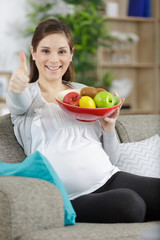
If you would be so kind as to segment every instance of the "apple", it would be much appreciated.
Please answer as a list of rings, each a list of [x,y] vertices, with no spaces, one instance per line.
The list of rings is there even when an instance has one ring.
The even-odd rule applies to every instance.
[[[111,93],[107,91],[103,91],[98,93],[97,93],[95,97],[94,98],[95,103],[97,108],[113,107],[113,106],[117,104],[117,101],[115,96]]]
[[[115,100],[115,104],[113,105],[117,105],[117,100],[116,96],[112,93],[111,93],[113,96]]]
[[[66,90],[61,91],[57,94],[56,99],[57,99],[62,102],[63,102],[63,99],[65,95],[71,92],[76,92],[80,94],[81,89],[68,89]]]
[[[69,93],[68,93],[64,96],[63,101],[63,102],[71,105],[78,106],[79,105],[79,101],[81,97],[81,95],[79,93],[75,92],[71,92]]]

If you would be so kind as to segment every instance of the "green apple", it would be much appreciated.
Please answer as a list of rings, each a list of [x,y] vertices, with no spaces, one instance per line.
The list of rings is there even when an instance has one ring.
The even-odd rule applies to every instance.
[[[115,95],[107,91],[105,91],[97,93],[95,97],[94,98],[95,103],[97,108],[113,107],[114,106],[117,104],[117,100],[115,96],[113,96]]]
[[[116,96],[112,93],[111,93],[113,96],[115,100],[114,106],[115,105],[117,105],[117,100]]]

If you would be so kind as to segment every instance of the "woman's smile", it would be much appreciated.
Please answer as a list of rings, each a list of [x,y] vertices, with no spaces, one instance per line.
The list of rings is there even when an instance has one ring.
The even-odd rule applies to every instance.
[[[52,72],[55,72],[59,70],[62,66],[50,66],[46,65],[46,68]]]

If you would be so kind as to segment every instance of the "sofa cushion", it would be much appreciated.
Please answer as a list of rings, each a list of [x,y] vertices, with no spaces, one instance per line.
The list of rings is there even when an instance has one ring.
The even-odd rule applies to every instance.
[[[72,240],[84,240],[82,239],[89,240],[147,240],[147,238],[141,238],[142,232],[143,231],[153,227],[157,230],[156,228],[158,224],[158,222],[148,222],[146,223],[141,223],[115,224],[104,224],[82,223],[78,223],[74,226],[69,226],[61,228],[45,230],[41,231],[29,232],[17,239],[20,240],[54,240],[52,239],[61,240],[67,240],[65,239]],[[153,240],[155,240],[159,238],[154,238],[155,234],[153,232],[152,238],[149,238]]]
[[[117,166],[123,171],[124,171],[139,175],[151,177],[155,177],[160,178],[160,138],[157,134],[152,137],[138,142],[125,143],[121,143],[120,145],[121,153]]]
[[[0,160],[1,162],[12,163],[22,162],[25,158],[26,157],[23,150],[19,144],[18,143],[14,135],[13,126],[11,122],[10,115],[11,114],[6,114],[8,115],[1,116],[0,119]]]
[[[75,224],[75,220],[76,214],[68,197],[68,195],[61,181],[58,176],[49,162],[40,152],[37,151],[33,154],[32,154],[26,158],[23,162],[14,164],[2,163],[0,163],[0,175],[10,175],[28,177],[37,178],[45,180],[50,182],[57,186],[57,187],[60,191],[63,197],[65,212],[65,225],[73,225]]]

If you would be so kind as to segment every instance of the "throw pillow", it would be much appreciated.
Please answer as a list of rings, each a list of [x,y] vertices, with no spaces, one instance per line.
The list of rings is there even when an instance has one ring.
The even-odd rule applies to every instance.
[[[123,143],[120,145],[121,153],[119,160],[117,164],[120,170],[143,176],[154,177],[160,178],[160,138],[158,134],[157,134],[152,137],[138,142]]]
[[[42,179],[50,182],[56,186],[60,191],[62,195],[64,203],[65,215],[65,225],[74,225],[75,223],[76,214],[68,197],[68,195],[61,181],[53,168],[49,162],[46,157],[43,156],[40,152],[36,151],[36,152],[28,156],[23,162],[19,163],[12,164],[6,163],[0,163],[0,175],[11,175],[29,177]]]

